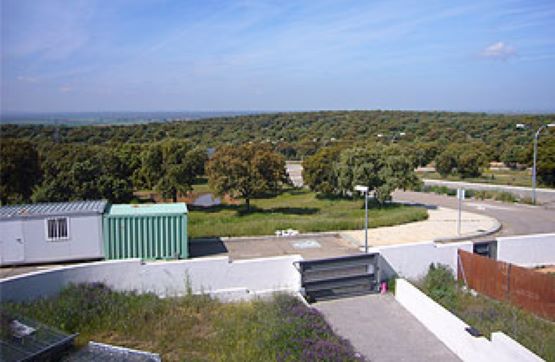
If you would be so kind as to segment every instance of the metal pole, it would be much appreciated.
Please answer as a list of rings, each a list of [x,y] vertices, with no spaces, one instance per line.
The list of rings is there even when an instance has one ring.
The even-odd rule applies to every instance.
[[[368,251],[368,192],[369,191],[365,192],[365,252],[367,255]]]
[[[462,234],[461,233],[461,209],[462,199],[461,195],[458,195],[459,202],[458,205],[458,214],[457,231],[458,235]],[[462,195],[460,188],[458,194],[461,193]]]
[[[537,153],[537,147],[539,135],[541,131],[545,126],[541,126],[537,131],[534,138],[533,155],[533,160],[532,181],[532,203],[536,205],[536,175]]]

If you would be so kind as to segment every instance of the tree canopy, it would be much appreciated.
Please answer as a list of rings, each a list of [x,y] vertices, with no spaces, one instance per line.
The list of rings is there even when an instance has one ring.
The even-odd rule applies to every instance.
[[[206,150],[199,147],[194,147],[191,143],[174,139],[168,139],[168,140],[151,144],[141,155],[142,163],[140,171],[140,175],[144,181],[146,187],[159,191],[164,197],[171,198],[176,202],[179,194],[183,195],[191,190],[196,177],[202,174],[204,169],[204,164],[207,158]]]
[[[368,187],[370,191],[374,191],[377,200],[383,202],[390,199],[391,192],[398,188],[405,189],[416,186],[419,182],[414,170],[414,162],[397,148],[392,146],[375,145],[366,147],[357,147],[341,149],[337,148],[325,148],[303,161],[303,177],[310,182],[306,184],[314,191],[327,194],[351,195],[356,185],[363,185]]]
[[[229,194],[233,197],[240,197],[245,199],[247,209],[250,209],[250,199],[268,193],[276,193],[282,184],[287,182],[287,176],[285,166],[285,159],[279,154],[273,151],[271,147],[267,144],[252,143],[239,146],[223,146],[218,149],[208,163],[206,169],[209,185],[218,195]]]
[[[0,200],[1,204],[20,202],[28,202],[32,194],[34,187],[41,181],[42,171],[40,165],[39,153],[34,145],[28,141],[8,139],[2,139],[0,142]]]

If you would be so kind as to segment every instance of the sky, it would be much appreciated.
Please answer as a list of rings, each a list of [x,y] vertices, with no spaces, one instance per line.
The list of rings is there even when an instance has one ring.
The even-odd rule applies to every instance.
[[[1,0],[0,87],[2,112],[181,111],[276,111],[354,109],[444,110],[458,111],[529,112],[555,112],[555,1],[468,0],[372,1],[277,1],[93,0]]]

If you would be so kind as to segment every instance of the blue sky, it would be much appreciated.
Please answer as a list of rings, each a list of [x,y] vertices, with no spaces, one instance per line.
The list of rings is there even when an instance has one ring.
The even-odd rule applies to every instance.
[[[52,111],[265,110],[368,109],[466,110],[471,111],[555,111],[555,1],[444,1],[273,1],[67,0],[1,0],[1,107],[3,111]]]

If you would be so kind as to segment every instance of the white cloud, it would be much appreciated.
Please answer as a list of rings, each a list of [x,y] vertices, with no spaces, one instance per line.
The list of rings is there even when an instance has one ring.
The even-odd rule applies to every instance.
[[[511,57],[516,55],[516,51],[514,47],[507,45],[503,42],[497,42],[490,45],[485,48],[481,53],[483,57],[493,59],[506,60]]]
[[[59,87],[59,91],[63,93],[69,93],[73,91],[73,88],[71,86],[67,85],[62,85],[64,86]]]
[[[38,82],[38,78],[37,77],[29,76],[21,75],[23,76],[18,76],[17,79],[18,81],[28,83],[36,83]]]

